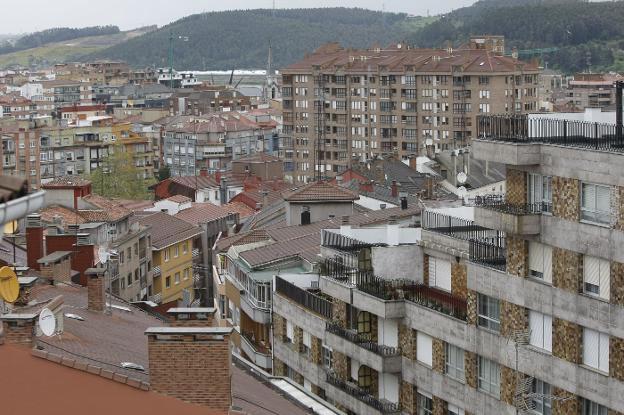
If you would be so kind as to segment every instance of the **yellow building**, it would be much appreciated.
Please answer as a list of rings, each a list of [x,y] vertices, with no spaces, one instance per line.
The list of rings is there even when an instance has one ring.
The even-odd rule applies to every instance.
[[[151,227],[153,276],[154,280],[153,287],[153,301],[163,304],[183,299],[185,289],[189,294],[191,302],[193,298],[193,240],[201,234],[201,229],[182,220],[160,212],[156,212],[138,219],[140,224]]]

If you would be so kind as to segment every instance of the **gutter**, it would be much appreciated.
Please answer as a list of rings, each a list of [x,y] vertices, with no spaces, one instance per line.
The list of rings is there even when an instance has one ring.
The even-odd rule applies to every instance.
[[[45,191],[42,190],[23,197],[9,201],[3,204],[0,204],[0,226],[5,224],[27,216],[27,215],[36,211],[43,207]],[[3,234],[3,229],[0,229],[0,238]]]

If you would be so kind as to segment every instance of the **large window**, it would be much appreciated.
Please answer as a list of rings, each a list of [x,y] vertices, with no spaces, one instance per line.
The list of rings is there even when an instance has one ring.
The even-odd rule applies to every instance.
[[[494,396],[499,397],[500,393],[500,366],[495,362],[483,357],[479,356],[478,361],[478,389]]]
[[[372,386],[372,370],[369,366],[361,365],[358,370],[358,386],[365,390],[370,390]]]
[[[528,187],[527,191],[529,203],[537,206],[535,207],[544,212],[552,212],[552,176],[543,176],[539,174],[528,174]]]
[[[448,404],[448,410],[447,414],[450,415],[465,415],[465,411],[461,408],[458,407],[451,404]]]
[[[533,408],[530,412],[537,415],[551,415],[552,411],[551,394],[551,385],[538,379],[534,379],[532,385],[532,390],[531,388],[532,396]]]
[[[417,332],[417,344],[416,348],[417,354],[417,360],[429,366],[432,366],[432,337],[429,336],[421,332]]]
[[[541,279],[545,282],[552,283],[552,247],[536,242],[531,241],[529,244],[529,276]]]
[[[450,344],[445,342],[445,373],[449,376],[462,382],[464,382],[465,378],[464,361],[464,350],[456,346]]]
[[[529,310],[530,344],[533,346],[552,352],[552,317],[532,310]]]
[[[610,261],[599,258],[585,255],[583,259],[583,272],[584,280],[583,289],[585,293],[597,296],[606,300],[609,300],[610,296]]]
[[[478,294],[478,322],[479,326],[492,330],[499,331],[500,327],[500,307],[499,300],[482,294]]]
[[[609,224],[611,219],[611,187],[587,183],[582,183],[581,206],[581,218],[593,222],[604,224]]]
[[[429,263],[428,267],[429,275],[429,285],[433,287],[440,288],[447,291],[451,291],[451,265],[450,261],[437,258],[429,256]]]
[[[323,344],[322,349],[323,367],[329,370],[333,369],[333,352],[331,348]]]
[[[583,398],[582,401],[582,415],[608,415],[608,409],[605,407],[587,399]]]
[[[368,312],[364,311],[360,311],[358,314],[357,329],[358,333],[371,333],[371,314]]]
[[[418,392],[417,397],[417,415],[433,415],[433,404],[432,397],[426,395]]]
[[[595,368],[606,373],[609,373],[609,335],[588,328],[584,328],[583,333],[583,363],[588,366]]]

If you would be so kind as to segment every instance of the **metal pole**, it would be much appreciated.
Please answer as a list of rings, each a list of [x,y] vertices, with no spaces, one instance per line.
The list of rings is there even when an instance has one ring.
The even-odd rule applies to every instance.
[[[623,101],[622,94],[624,87],[624,81],[616,81],[616,139],[618,144],[622,144],[623,132]]]

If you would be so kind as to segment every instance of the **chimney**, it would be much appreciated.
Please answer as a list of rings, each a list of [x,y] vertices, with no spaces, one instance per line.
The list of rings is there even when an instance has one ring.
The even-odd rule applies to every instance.
[[[171,308],[166,312],[172,317],[171,327],[209,327],[213,326],[214,316],[216,312],[216,308]]]
[[[105,295],[104,282],[104,278],[105,268],[88,268],[85,272],[87,279],[87,290],[88,300],[87,309],[91,311],[100,313],[104,311],[105,302],[104,293]]]
[[[412,156],[410,157],[409,158],[409,167],[414,170],[417,170],[417,160],[416,156]]]
[[[259,211],[260,210],[261,210],[263,206],[262,203],[258,202],[255,205],[255,210]]]
[[[350,217],[347,215],[341,216],[340,234],[344,236],[350,237],[352,234],[352,228],[350,224]]]
[[[218,411],[228,412],[231,405],[231,369],[230,336],[233,328],[209,327],[150,327],[145,332],[148,338],[148,351],[150,374],[150,390],[190,403],[202,405]]]
[[[363,182],[360,182],[359,187],[360,192],[372,192],[374,191],[373,182],[367,181]]]
[[[389,219],[386,229],[387,234],[386,237],[386,243],[390,246],[395,246],[399,245],[399,225],[397,221],[397,217],[393,214]]]
[[[38,314],[13,314],[9,313],[1,316],[0,319],[2,322],[4,342],[8,344],[15,344],[32,346],[34,337],[35,323],[38,317]]]
[[[269,192],[267,190],[263,190],[260,192],[262,196],[262,206],[268,206],[268,196]]]
[[[398,186],[396,180],[392,180],[391,189],[391,194],[393,198],[397,198],[398,196]]]
[[[71,281],[71,251],[56,251],[43,257],[37,261],[40,268],[40,273],[42,277],[46,279],[51,283],[61,282],[70,283]]]
[[[44,229],[41,222],[41,216],[38,214],[31,214],[27,216],[26,223],[26,236],[27,258],[27,266],[32,269],[40,270],[39,265],[37,261],[45,255],[44,248],[44,241],[43,239]]]
[[[222,205],[228,203],[227,196],[227,182],[226,178],[222,177],[221,176],[219,188],[220,194],[220,201]]]
[[[400,199],[400,205],[402,210],[406,210],[408,207],[408,203],[407,196],[402,196]]]

